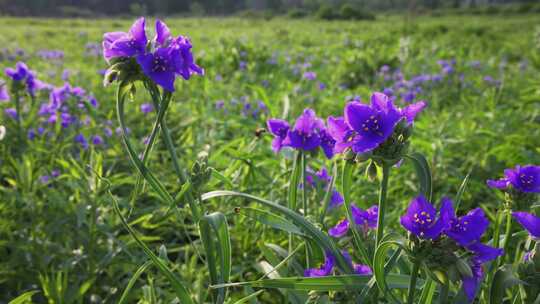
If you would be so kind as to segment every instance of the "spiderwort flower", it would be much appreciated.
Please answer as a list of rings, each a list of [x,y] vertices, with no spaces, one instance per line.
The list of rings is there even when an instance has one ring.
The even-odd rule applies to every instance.
[[[296,121],[293,129],[289,129],[287,136],[284,141],[284,145],[291,147],[298,150],[311,151],[316,149],[320,145],[321,141],[320,136],[318,131],[324,128],[322,120],[318,118],[312,109],[306,108],[303,113]]]
[[[285,120],[277,119],[269,119],[267,122],[267,126],[270,133],[274,135],[274,138],[272,142],[272,148],[275,153],[277,153],[281,150],[283,146],[283,142],[287,136],[288,132],[290,128],[289,124]]]
[[[540,239],[540,217],[538,217],[530,213],[524,212],[513,212],[512,215],[521,226],[526,229],[533,238]]]
[[[15,69],[11,68],[6,68],[5,71],[6,76],[10,77],[13,81],[21,81],[25,79],[29,73],[30,71],[26,64],[23,62],[17,62],[16,65]]]
[[[367,265],[361,264],[357,264],[352,261],[352,257],[350,255],[347,251],[342,251],[343,256],[348,263],[348,264],[352,266],[353,269],[355,274],[362,275],[370,275],[373,273],[372,272],[371,268]]]
[[[451,201],[447,199],[449,202],[449,208],[452,208],[450,215],[450,226],[444,233],[462,246],[466,246],[479,241],[481,237],[487,229],[489,222],[481,208],[477,208],[472,210],[465,215],[458,218],[455,216]]]
[[[331,194],[330,201],[330,207],[333,208],[339,206],[344,203],[344,199],[340,192],[334,189]]]
[[[441,209],[437,217],[437,211],[433,205],[429,203],[423,195],[421,195],[412,200],[405,214],[400,218],[400,222],[403,227],[418,237],[425,239],[437,239],[445,229],[449,226],[452,207],[450,199],[443,199],[441,203]]]
[[[336,141],[337,151],[342,151],[349,147],[356,153],[365,153],[373,150],[386,141],[393,133],[396,126],[401,119],[405,118],[408,125],[412,124],[416,116],[425,106],[425,102],[420,102],[410,105],[403,109],[397,108],[386,94],[375,92],[371,97],[371,105],[367,105],[357,101],[352,101],[347,104],[344,111],[344,119],[340,118],[335,118],[329,119],[329,133],[333,136]]]
[[[531,193],[540,193],[540,166],[531,165],[527,165],[523,166],[518,165],[513,169],[508,169],[504,170],[505,177],[501,179],[497,180],[488,180],[487,183],[488,187],[504,190],[508,189],[509,186],[511,186],[515,189],[520,192]]]
[[[360,208],[353,204],[351,204],[351,210],[352,218],[356,226],[361,227],[365,234],[369,229],[373,229],[377,227],[378,207],[375,205],[366,210]],[[344,236],[348,231],[350,227],[350,223],[347,219],[343,219],[335,226],[329,229],[329,235],[336,238]]]
[[[142,105],[141,103],[140,109],[142,113],[146,115],[147,114],[153,111],[153,109],[154,109],[152,104],[148,103],[143,103]]]
[[[0,82],[0,101],[9,101],[10,97],[7,89],[7,85],[4,83]]]
[[[139,54],[143,54],[145,50],[148,41],[145,32],[145,20],[143,16],[134,22],[128,33],[122,32],[109,32],[104,34],[102,45],[104,58],[108,61],[113,58],[124,57],[132,57]]]
[[[305,270],[304,275],[306,277],[319,277],[326,276],[330,275],[335,264],[335,260],[334,256],[330,253],[326,252],[325,262],[318,268],[310,268]]]

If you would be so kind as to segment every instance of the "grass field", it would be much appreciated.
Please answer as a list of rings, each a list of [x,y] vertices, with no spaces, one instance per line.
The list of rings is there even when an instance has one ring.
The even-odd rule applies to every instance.
[[[159,271],[123,225],[112,204],[116,200],[124,217],[142,240],[180,280],[196,303],[220,303],[221,289],[209,289],[211,283],[256,281],[278,264],[280,268],[267,277],[302,277],[306,265],[317,266],[324,261],[324,251],[301,224],[306,222],[324,234],[346,214],[346,207],[323,208],[327,192],[326,184],[298,188],[298,209],[303,221],[297,222],[269,207],[238,196],[197,200],[205,192],[228,189],[254,195],[290,208],[291,188],[295,188],[295,151],[286,148],[276,155],[271,148],[272,135],[264,131],[268,118],[283,118],[292,124],[306,106],[315,110],[319,117],[341,116],[346,102],[359,97],[365,103],[376,90],[395,96],[395,103],[401,106],[421,100],[428,104],[415,120],[408,153],[422,153],[430,167],[434,205],[446,196],[460,202],[458,215],[480,206],[491,223],[481,241],[498,246],[508,195],[486,186],[486,180],[502,177],[504,169],[520,164],[540,164],[540,15],[520,15],[503,17],[426,17],[378,16],[377,21],[347,22],[326,22],[313,20],[165,19],[173,34],[190,36],[197,64],[205,69],[205,75],[178,81],[165,120],[177,151],[179,169],[191,177],[191,188],[180,182],[163,136],[157,136],[147,166],[173,198],[171,202],[140,178],[124,147],[116,116],[116,84],[103,87],[103,73],[108,67],[100,52],[103,32],[128,31],[133,19],[100,20],[0,18],[0,68],[14,67],[17,61],[24,61],[45,82],[60,88],[67,82],[86,91],[79,95],[73,93],[66,103],[71,116],[52,122],[39,113],[40,105],[50,102],[48,89],[38,92],[34,98],[23,96],[19,113],[21,125],[9,114],[14,100],[0,101],[0,123],[7,131],[0,143],[0,303],[6,303],[27,291],[38,291],[32,297],[34,303],[117,303],[131,281],[135,285],[123,298],[124,303],[170,303],[182,293],[171,286],[171,279]],[[278,289],[267,288],[272,282],[229,287],[225,303],[232,303],[261,289],[248,303],[306,303],[348,303],[363,298],[369,303],[391,302],[387,292],[363,289],[365,281],[328,292],[303,287],[276,282]],[[404,243],[408,234],[399,221],[412,198],[426,190],[426,176],[419,178],[412,160],[405,158],[399,168],[391,167],[384,232],[395,232]],[[126,107],[126,122],[137,156],[146,148],[157,113],[151,97],[140,83]],[[364,209],[378,203],[381,168],[366,175],[367,161],[353,165],[352,186],[346,188],[352,202]],[[216,231],[225,233],[220,219],[226,218],[232,258],[229,266],[219,256],[227,245],[210,233],[215,255],[209,258],[208,248],[201,238],[204,229],[190,201],[200,205],[202,212],[215,215],[201,218],[217,225]],[[514,236],[501,263],[511,264],[514,275],[519,276],[524,251],[534,246],[520,225],[511,223]],[[398,300],[405,302],[412,265],[403,251],[387,278]],[[325,167],[334,178],[336,189],[342,192],[342,159],[338,154],[330,161],[321,153],[306,155],[308,175]],[[496,303],[489,289],[496,268],[490,263],[475,299],[479,303]],[[500,294],[504,302],[532,303],[539,289],[518,292],[517,285]],[[443,292],[426,273],[438,267],[431,264],[420,273],[417,302],[433,284],[433,302]],[[333,240],[341,250],[347,248],[355,261],[367,265],[351,236]],[[451,284],[447,303],[463,303],[459,278]],[[370,230],[362,237],[368,257],[375,253],[375,231]],[[462,194],[457,194],[466,176],[470,176]],[[539,214],[537,196],[530,212]],[[299,229],[309,236],[288,237]],[[230,278],[223,279],[224,267],[230,268]],[[153,32],[153,20],[147,20],[147,30]],[[215,260],[217,274],[213,274],[210,258]],[[142,266],[142,275],[130,281]],[[11,84],[3,73],[0,80]],[[291,249],[301,248],[288,258]],[[397,251],[393,246],[387,256]]]

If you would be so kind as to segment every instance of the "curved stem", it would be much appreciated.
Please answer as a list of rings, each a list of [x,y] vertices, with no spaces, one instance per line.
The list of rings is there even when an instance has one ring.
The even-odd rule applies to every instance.
[[[301,161],[301,152],[298,152],[295,158],[293,165],[292,173],[291,178],[289,183],[288,202],[288,208],[293,211],[296,211],[296,207],[297,193],[298,185],[299,171],[301,167],[300,163]],[[292,252],[293,248],[293,235],[289,232],[288,249],[288,253]],[[290,262],[289,265],[290,268]]]
[[[376,247],[378,246],[383,236],[384,230],[384,219],[386,211],[386,205],[389,175],[390,171],[390,166],[386,164],[382,164],[382,178],[380,186],[379,200],[378,209],[378,218],[376,236]]]
[[[300,152],[301,158],[301,162],[302,184],[302,205],[304,218],[308,216],[308,212],[307,191],[307,179],[306,172],[307,174],[306,165],[307,161],[306,160],[306,155],[304,152]],[[306,245],[305,248],[306,264],[306,268],[307,268],[311,267],[310,258],[310,249],[309,245]]]
[[[409,282],[409,287],[408,291],[407,304],[411,304],[414,303],[414,299],[416,288],[417,277],[418,277],[420,265],[420,261],[416,260],[415,260],[412,271],[411,276],[411,278]]]

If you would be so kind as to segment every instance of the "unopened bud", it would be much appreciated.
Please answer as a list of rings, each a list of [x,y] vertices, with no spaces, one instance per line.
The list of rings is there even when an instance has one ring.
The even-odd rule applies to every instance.
[[[369,181],[373,182],[374,181],[377,179],[377,173],[378,173],[376,164],[372,161],[371,161],[366,169],[366,175]]]

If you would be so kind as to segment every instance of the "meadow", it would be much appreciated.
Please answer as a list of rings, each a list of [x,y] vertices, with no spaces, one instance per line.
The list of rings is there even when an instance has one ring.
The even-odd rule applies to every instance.
[[[19,296],[20,303],[540,303],[540,247],[533,227],[523,228],[519,219],[509,216],[512,210],[539,214],[540,173],[529,176],[536,188],[523,191],[509,180],[502,190],[487,186],[486,181],[500,179],[506,168],[540,164],[540,15],[525,14],[505,17],[465,16],[428,17],[378,16],[377,20],[359,22],[280,19],[260,20],[229,18],[163,18],[174,35],[189,35],[196,64],[204,69],[204,75],[191,75],[187,81],[178,76],[173,96],[148,82],[116,82],[103,86],[108,65],[103,56],[101,43],[105,32],[128,31],[135,19],[60,19],[0,18],[0,69],[11,68],[23,61],[43,84],[34,94],[2,73],[0,85],[10,96],[0,103],[0,230],[0,303],[8,303]],[[277,118],[293,123],[309,107],[321,118],[343,116],[345,106],[352,100],[368,104],[373,92],[384,92],[399,108],[424,101],[425,107],[411,122],[392,125],[392,136],[369,153],[344,152],[329,159],[322,149],[285,147],[276,154],[272,149],[273,134],[267,120]],[[421,194],[441,211],[437,218],[442,222],[445,197],[450,198],[459,217],[474,209],[483,214],[477,222],[489,221],[474,240],[505,251],[479,266],[467,260],[478,253],[447,232],[426,239],[424,232],[407,229],[403,217],[410,204]],[[343,233],[334,226],[377,204],[377,214],[362,213],[367,222]],[[471,277],[478,280],[472,295],[461,287]],[[146,18],[147,36],[152,39],[155,18]],[[61,106],[52,112],[47,108],[57,97]]]

